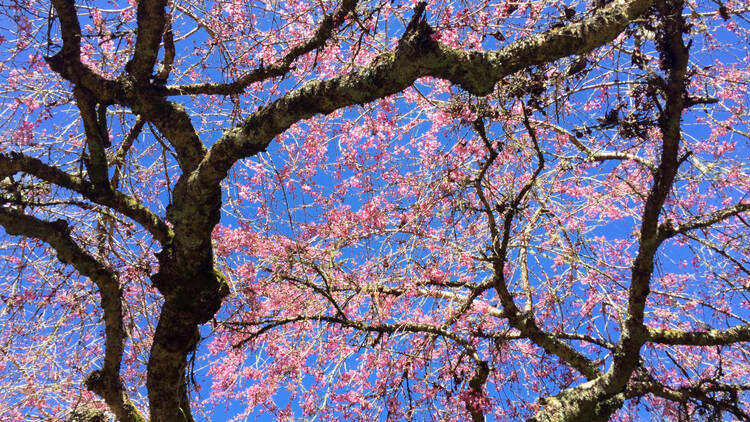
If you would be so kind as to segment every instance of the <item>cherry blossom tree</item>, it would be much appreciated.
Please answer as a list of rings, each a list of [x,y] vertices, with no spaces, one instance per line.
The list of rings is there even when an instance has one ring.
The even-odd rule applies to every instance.
[[[741,0],[619,0],[586,2],[496,0],[408,2],[372,0],[141,1],[3,0],[0,60],[3,108],[0,153],[0,224],[3,228],[0,288],[0,420],[136,421],[245,420],[263,414],[278,420],[527,420],[534,421],[675,420],[750,420],[750,225],[749,2]]]

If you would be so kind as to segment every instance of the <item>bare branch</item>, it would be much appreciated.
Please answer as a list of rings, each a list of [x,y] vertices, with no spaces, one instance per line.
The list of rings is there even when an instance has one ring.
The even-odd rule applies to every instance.
[[[750,384],[725,384],[712,379],[694,381],[692,385],[679,388],[669,387],[647,375],[645,380],[639,380],[629,385],[625,395],[631,398],[651,394],[678,403],[686,404],[692,401],[699,406],[711,408],[720,412],[724,411],[732,414],[740,420],[750,421],[750,414],[743,408],[738,396],[740,392],[750,391]],[[718,392],[721,396],[717,397]]]
[[[140,134],[145,124],[144,120],[138,115],[135,123],[126,135],[117,151],[116,151],[112,160],[112,164],[115,168],[111,183],[113,189],[117,189],[119,186],[121,176],[122,168],[124,164],[126,156],[135,141]]]
[[[332,14],[324,17],[314,35],[305,42],[293,48],[277,63],[269,66],[257,68],[239,79],[230,83],[203,83],[186,85],[168,86],[166,91],[167,95],[181,95],[212,94],[229,95],[242,93],[250,84],[286,74],[291,68],[292,63],[298,58],[314,50],[323,48],[328,40],[332,37],[334,29],[342,25],[345,21],[347,16],[355,10],[358,0],[344,0],[341,6]]]

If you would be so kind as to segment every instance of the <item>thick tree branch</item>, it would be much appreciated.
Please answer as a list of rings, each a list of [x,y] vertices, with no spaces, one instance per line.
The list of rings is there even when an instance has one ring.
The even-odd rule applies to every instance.
[[[647,341],[661,344],[678,345],[703,346],[709,346],[728,345],[739,342],[750,342],[750,325],[740,325],[722,331],[714,329],[705,332],[693,331],[686,331],[667,329],[662,329],[648,328],[647,337]]]
[[[128,94],[133,97],[132,109],[147,121],[152,122],[165,137],[176,152],[179,165],[184,175],[193,171],[205,156],[206,149],[199,137],[196,130],[191,121],[190,116],[182,106],[176,103],[168,101],[158,94],[158,92],[145,90],[142,94],[136,91]]]
[[[137,422],[146,421],[129,399],[122,385],[119,373],[126,335],[122,322],[122,312],[121,293],[117,275],[78,246],[71,236],[67,223],[63,220],[48,222],[10,208],[0,207],[0,223],[10,235],[18,235],[38,239],[50,245],[56,252],[60,262],[73,266],[78,272],[92,280],[99,289],[105,325],[105,355],[102,369],[93,372],[86,378],[86,384],[89,389],[102,397],[117,416],[119,420]]]
[[[370,65],[361,70],[324,81],[312,81],[252,114],[239,126],[226,131],[211,149],[199,167],[195,182],[205,185],[215,185],[225,178],[228,171],[237,160],[264,151],[272,139],[298,121],[320,114],[327,114],[347,106],[366,103],[402,91],[420,77],[433,76],[449,80],[475,95],[487,95],[501,78],[532,65],[549,62],[569,55],[585,53],[613,39],[652,4],[650,0],[615,0],[584,20],[522,39],[498,51],[483,52],[454,49],[431,40],[432,30],[425,21],[420,21],[404,34],[395,51],[379,55]]]
[[[134,52],[133,56],[130,61],[126,66],[126,70],[140,83],[147,83],[151,77],[155,66],[162,37],[167,19],[166,14],[167,0],[139,0],[137,8],[137,34]]]
[[[162,244],[167,243],[172,236],[171,231],[165,222],[134,198],[113,189],[105,191],[95,189],[91,183],[77,176],[71,175],[55,167],[42,162],[41,160],[18,153],[10,153],[8,154],[0,154],[0,179],[10,176],[18,172],[24,172],[45,181],[78,193],[87,199],[97,204],[109,207],[131,218],[145,228]]]
[[[52,70],[56,72],[69,81],[76,85],[85,87],[96,94],[96,102],[102,102],[111,103],[117,87],[115,82],[106,79],[95,73],[87,66],[82,63],[80,57],[81,35],[81,29],[76,10],[74,0],[53,0],[52,4],[60,22],[63,45],[61,50],[56,54],[45,59]]]
[[[668,75],[665,93],[665,105],[660,109],[659,124],[662,135],[662,150],[659,164],[654,175],[654,181],[647,197],[642,216],[638,253],[633,263],[626,315],[619,343],[614,354],[613,364],[607,373],[594,380],[564,391],[556,396],[547,399],[545,408],[534,416],[540,421],[588,419],[592,421],[604,421],[621,406],[625,399],[625,388],[640,360],[640,349],[647,340],[648,333],[644,323],[644,310],[650,290],[650,281],[654,266],[654,257],[659,246],[658,220],[665,201],[672,187],[679,165],[678,151],[681,134],[681,114],[685,107],[686,74],[689,52],[682,39],[685,22],[681,15],[682,0],[666,0],[655,4],[661,21],[660,32],[657,37],[657,45],[663,57],[663,66]]]
[[[61,28],[61,35],[63,42],[61,53],[67,58],[80,59],[81,36],[82,36],[80,24],[78,20],[77,13],[74,0],[53,0],[52,4],[57,14]]]
[[[74,89],[74,94],[80,113],[84,128],[87,148],[89,153],[88,157],[85,161],[86,167],[88,171],[88,175],[92,182],[95,190],[105,192],[111,190],[108,174],[108,167],[105,149],[105,145],[109,143],[108,132],[105,127],[102,131],[97,117],[96,108],[96,104],[91,95],[79,86]],[[104,136],[108,137],[105,142]]]
[[[678,154],[681,135],[681,116],[685,106],[686,73],[689,55],[689,51],[683,42],[682,36],[685,23],[681,15],[682,0],[668,0],[655,4],[662,21],[662,27],[657,44],[663,56],[667,58],[664,64],[668,73],[665,106],[659,118],[659,125],[662,135],[662,149],[661,158],[654,178],[654,182],[645,203],[640,231],[639,249],[633,264],[626,317],[622,330],[620,348],[616,353],[611,378],[614,383],[624,386],[638,362],[640,355],[640,349],[646,339],[646,329],[643,323],[645,306],[650,290],[650,281],[654,265],[654,257],[660,244],[659,238],[658,221],[665,201],[671,189],[678,170],[679,162]]]
[[[707,215],[697,217],[675,227],[668,223],[661,224],[659,228],[659,238],[661,242],[678,234],[682,234],[692,230],[709,227],[717,223],[742,213],[750,211],[750,203],[740,203],[730,207],[715,211]]]

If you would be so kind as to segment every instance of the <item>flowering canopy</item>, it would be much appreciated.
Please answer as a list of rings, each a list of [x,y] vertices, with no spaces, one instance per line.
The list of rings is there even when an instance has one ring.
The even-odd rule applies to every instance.
[[[560,421],[640,420],[646,414],[665,420],[750,418],[750,365],[747,348],[750,337],[750,212],[748,1],[632,0],[593,1],[433,0],[426,2],[379,0],[140,1],[2,0],[0,189],[3,263],[0,281],[0,415],[1,419],[179,421],[209,418],[243,420],[262,413],[283,420],[515,420]]]

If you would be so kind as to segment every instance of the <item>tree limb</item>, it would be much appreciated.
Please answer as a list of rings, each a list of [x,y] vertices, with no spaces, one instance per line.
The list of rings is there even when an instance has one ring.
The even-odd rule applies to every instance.
[[[19,153],[14,152],[6,154],[0,154],[0,179],[10,176],[18,172],[23,172],[53,184],[76,192],[95,203],[112,208],[142,225],[147,230],[162,244],[167,243],[172,236],[171,231],[164,221],[134,198],[116,190],[103,191],[95,189],[93,185],[80,177],[68,174],[56,167],[47,164],[38,159]]]
[[[610,382],[624,386],[638,362],[640,355],[640,349],[646,339],[646,329],[643,323],[645,306],[650,290],[650,281],[654,266],[654,257],[659,246],[658,219],[671,188],[678,170],[679,162],[678,154],[681,135],[681,116],[685,106],[684,93],[687,82],[686,74],[689,55],[689,51],[683,42],[682,35],[685,22],[681,16],[682,0],[670,0],[656,5],[662,22],[664,32],[657,44],[663,56],[671,58],[664,63],[668,76],[665,97],[665,107],[659,118],[659,125],[662,135],[662,153],[652,186],[645,203],[640,231],[639,248],[632,267],[631,281],[628,293],[628,303],[626,317],[622,330],[620,345],[610,375]]]
[[[36,238],[50,245],[56,252],[60,262],[73,266],[80,274],[89,278],[98,286],[100,295],[105,327],[105,354],[102,369],[94,371],[86,378],[86,386],[104,399],[120,420],[131,422],[145,422],[145,419],[129,399],[120,379],[120,368],[126,334],[122,322],[122,309],[120,285],[116,274],[79,247],[70,234],[67,222],[60,220],[48,222],[7,207],[0,207],[0,223],[8,234]]]
[[[133,56],[126,66],[127,72],[135,78],[135,80],[141,83],[147,83],[151,77],[153,72],[165,27],[167,19],[166,16],[166,7],[168,2],[165,0],[141,0],[137,2],[137,34]]]
[[[647,328],[647,341],[661,344],[678,345],[703,346],[710,346],[727,345],[739,342],[750,342],[750,325],[740,325],[722,331],[714,329],[707,331],[685,331],[669,329],[665,329]]]
[[[84,87],[96,94],[96,102],[112,103],[117,89],[117,84],[97,74],[81,62],[80,52],[81,42],[81,29],[76,10],[74,0],[53,0],[52,4],[60,22],[63,44],[62,49],[54,55],[45,59],[51,69],[75,85]]]
[[[343,107],[366,103],[402,91],[420,77],[433,76],[451,81],[472,94],[484,96],[492,92],[495,83],[505,76],[532,65],[549,62],[569,55],[585,53],[613,39],[652,4],[650,0],[616,0],[596,11],[590,18],[522,39],[498,51],[483,52],[454,49],[432,40],[432,30],[423,19],[410,31],[404,34],[395,51],[379,55],[365,68],[324,81],[311,81],[252,114],[240,126],[227,130],[211,148],[198,168],[198,176],[195,181],[203,185],[215,185],[225,178],[228,171],[237,160],[264,151],[272,139],[298,121],[320,114],[327,114]]]
[[[639,397],[649,394],[678,403],[686,404],[692,401],[702,407],[709,407],[719,412],[729,412],[740,420],[750,421],[750,413],[743,409],[738,394],[750,390],[750,384],[727,384],[711,380],[700,380],[693,382],[691,386],[676,388],[667,386],[648,375],[645,380],[638,380],[629,385],[626,394],[629,398]],[[722,393],[722,397],[715,397],[717,393]]]
[[[674,227],[668,223],[662,223],[659,228],[659,239],[663,241],[676,235],[685,233],[692,230],[709,227],[714,224],[745,212],[750,211],[750,203],[740,203],[733,206],[712,212],[710,214],[694,218],[687,222]]]
[[[344,0],[341,5],[333,14],[325,16],[313,36],[305,42],[293,48],[277,63],[270,66],[257,68],[239,79],[230,83],[201,83],[185,85],[167,86],[166,91],[167,95],[181,95],[214,94],[225,95],[240,94],[251,84],[265,80],[269,78],[281,76],[287,73],[291,68],[292,63],[298,58],[314,50],[322,48],[331,37],[334,29],[342,25],[345,21],[347,16],[355,10],[358,0]]]
[[[621,406],[625,399],[624,392],[627,384],[640,361],[640,349],[646,341],[648,332],[644,324],[644,310],[650,290],[650,281],[654,266],[654,257],[659,246],[658,219],[673,184],[679,165],[678,153],[681,136],[681,116],[685,106],[684,94],[687,82],[686,74],[690,50],[685,45],[682,38],[685,22],[681,15],[683,0],[666,0],[655,4],[661,23],[661,28],[656,44],[663,57],[663,66],[668,75],[665,91],[665,106],[660,109],[659,126],[662,134],[661,157],[654,176],[654,181],[645,202],[641,223],[638,252],[632,266],[626,315],[622,328],[620,341],[615,350],[612,366],[604,375],[594,380],[564,391],[547,399],[545,408],[534,416],[542,421],[561,420],[578,420],[586,418],[592,421],[604,421]]]
[[[96,104],[92,95],[87,92],[84,88],[79,87],[75,87],[73,91],[80,113],[84,129],[87,148],[89,153],[88,158],[84,161],[95,190],[105,192],[111,190],[108,174],[108,167],[105,149],[105,145],[109,142],[107,129],[102,131],[99,124],[96,111]],[[104,137],[107,136],[106,142]]]

